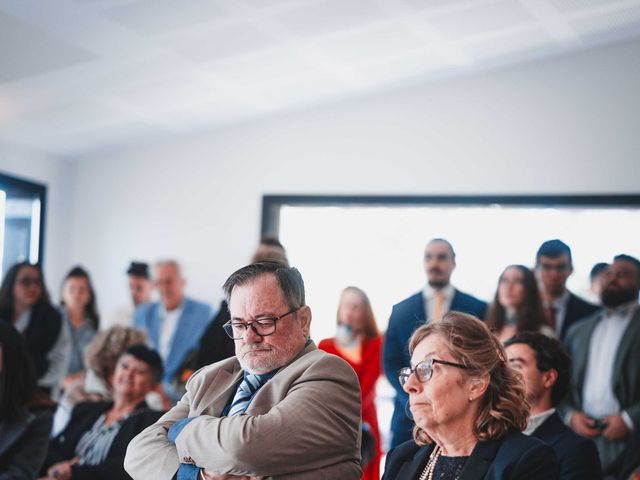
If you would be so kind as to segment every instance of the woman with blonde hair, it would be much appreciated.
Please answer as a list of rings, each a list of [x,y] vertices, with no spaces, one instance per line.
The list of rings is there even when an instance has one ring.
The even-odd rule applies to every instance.
[[[418,328],[410,340],[411,365],[398,371],[400,384],[409,395],[409,408],[415,424],[412,440],[404,443],[389,452],[383,480],[511,480],[551,480],[559,478],[559,466],[553,450],[538,439],[524,435],[521,431],[526,427],[529,414],[523,382],[519,374],[508,365],[503,347],[491,333],[484,323],[472,316],[456,312],[448,312],[440,322],[433,322]]]
[[[381,374],[381,358],[382,338],[377,327],[372,308],[369,299],[364,291],[357,287],[350,286],[343,290],[340,299],[337,315],[337,331],[336,337],[322,340],[319,344],[319,348],[329,353],[339,356],[348,362],[355,371],[358,377],[361,389],[363,433],[363,437],[371,439],[373,445],[363,448],[363,472],[362,479],[370,480],[379,479],[379,464],[381,455],[380,438],[375,401],[375,388],[377,380]]]

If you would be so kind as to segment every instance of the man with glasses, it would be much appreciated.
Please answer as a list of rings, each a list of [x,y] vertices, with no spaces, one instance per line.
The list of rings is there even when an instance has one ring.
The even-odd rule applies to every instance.
[[[571,326],[578,321],[594,313],[599,307],[587,302],[569,291],[566,287],[567,280],[573,271],[571,250],[568,245],[558,239],[544,241],[537,251],[535,272],[537,277],[548,323],[554,328],[558,337],[562,340]]]
[[[334,478],[347,480],[360,478],[360,394],[357,376],[345,361],[317,349],[309,337],[311,310],[305,303],[304,283],[298,270],[277,262],[265,261],[246,266],[231,275],[224,286],[231,319],[223,327],[235,343],[236,356],[208,366],[195,373],[187,383],[187,392],[177,406],[132,441],[128,448],[125,467],[133,478],[171,479],[177,473],[177,479],[221,480],[258,478],[299,479]]]

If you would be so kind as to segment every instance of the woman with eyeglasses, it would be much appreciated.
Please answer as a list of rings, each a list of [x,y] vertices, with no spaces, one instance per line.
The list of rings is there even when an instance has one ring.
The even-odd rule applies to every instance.
[[[538,439],[524,435],[521,431],[526,427],[529,413],[522,378],[508,365],[502,345],[491,333],[484,323],[472,316],[453,311],[446,314],[440,322],[433,322],[418,328],[410,340],[411,365],[399,370],[399,381],[409,396],[409,409],[415,423],[413,440],[403,443],[388,453],[383,480],[511,480],[551,480],[559,478],[559,467],[553,449]]]
[[[362,480],[369,480],[380,479],[379,466],[381,454],[380,439],[375,401],[377,379],[381,374],[381,356],[382,340],[375,319],[369,299],[365,292],[359,288],[351,286],[344,289],[341,295],[337,315],[337,328],[336,337],[322,340],[318,346],[322,350],[340,357],[347,361],[357,374],[361,389],[363,433],[363,458],[363,469]],[[366,439],[370,440],[371,445],[365,445]]]
[[[0,287],[0,320],[12,324],[24,337],[35,367],[38,387],[56,398],[61,381],[66,373],[70,354],[70,343],[69,334],[63,323],[60,313],[51,305],[50,298],[44,283],[42,273],[39,266],[23,262],[14,265],[8,270]]]
[[[484,320],[487,325],[503,343],[518,333],[525,331],[539,332],[555,338],[555,332],[547,323],[537,283],[533,272],[524,265],[508,265],[499,277],[498,284],[494,299],[488,310]]]

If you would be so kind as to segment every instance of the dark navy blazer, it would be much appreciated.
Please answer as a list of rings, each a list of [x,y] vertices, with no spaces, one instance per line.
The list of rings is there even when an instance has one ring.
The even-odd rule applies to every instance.
[[[383,355],[385,375],[396,391],[394,410],[391,425],[393,436],[391,444],[392,447],[411,439],[412,420],[408,417],[405,410],[409,396],[403,391],[399,383],[397,372],[400,368],[410,366],[410,357],[408,349],[409,340],[414,331],[420,326],[426,323],[426,316],[423,293],[419,292],[397,304],[393,307],[385,337]],[[470,295],[456,289],[449,309],[471,314],[483,320],[487,307],[486,303]]]
[[[524,435],[520,432],[515,432],[507,435],[504,439],[478,442],[465,464],[459,480],[559,480],[559,468],[557,459],[552,448],[538,439]],[[412,440],[402,444],[388,453],[385,470],[382,480],[417,480],[425,468],[434,446],[433,444],[420,447]]]
[[[577,434],[563,423],[559,415],[555,412],[531,434],[551,446],[555,452],[560,464],[560,480],[598,480],[603,478],[599,455],[595,443],[591,440]]]

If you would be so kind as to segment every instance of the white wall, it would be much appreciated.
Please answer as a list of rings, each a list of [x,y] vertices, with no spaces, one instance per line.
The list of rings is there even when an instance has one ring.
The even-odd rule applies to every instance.
[[[640,40],[467,78],[451,80],[187,137],[117,154],[77,162],[71,251],[74,261],[82,261],[94,274],[104,311],[126,300],[124,270],[130,259],[152,260],[173,255],[185,263],[191,295],[205,299],[220,299],[219,287],[230,272],[244,263],[259,237],[261,196],[266,193],[455,194],[484,193],[638,193],[640,156],[640,64],[637,60]]]
[[[70,239],[72,200],[72,186],[73,165],[63,160],[48,157],[41,153],[28,150],[21,147],[0,142],[0,171],[4,173],[42,184],[47,185],[47,203],[46,208],[45,231],[44,269],[46,282],[54,301],[58,301],[61,281],[69,267],[72,257],[70,249]]]

